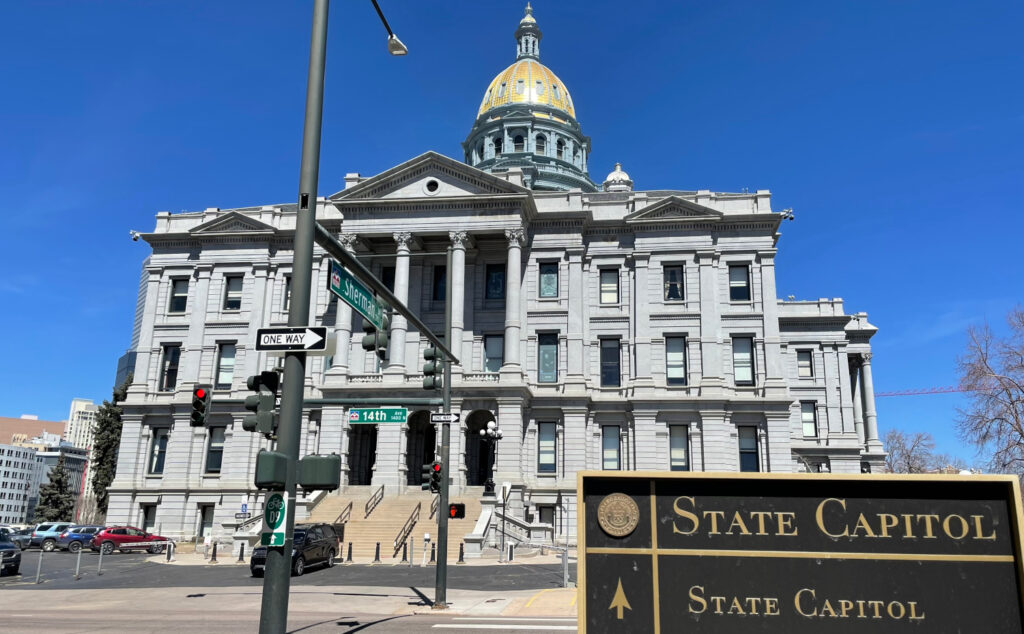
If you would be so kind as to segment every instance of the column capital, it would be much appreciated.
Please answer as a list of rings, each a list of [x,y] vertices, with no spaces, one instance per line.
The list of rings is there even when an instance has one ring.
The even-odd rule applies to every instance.
[[[873,355],[874,354],[870,352],[866,352],[861,354],[862,365],[870,365],[871,360]]]
[[[355,234],[342,233],[337,236],[338,240],[347,251],[354,252],[355,250],[355,243],[358,238],[359,237]]]
[[[469,247],[473,247],[473,237],[466,231],[451,231],[448,235],[454,249],[459,249],[464,250]]]
[[[509,243],[509,247],[521,247],[525,242],[525,231],[524,227],[520,226],[518,227],[510,228],[506,228],[504,232],[505,236]]]
[[[395,241],[399,252],[407,252],[410,250],[411,244],[414,238],[410,232],[396,232],[392,234]]]
[[[213,264],[200,264],[195,266],[193,273],[193,276],[197,279],[208,278],[212,275]]]

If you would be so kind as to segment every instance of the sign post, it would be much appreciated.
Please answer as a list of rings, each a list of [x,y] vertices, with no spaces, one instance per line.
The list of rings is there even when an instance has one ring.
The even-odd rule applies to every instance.
[[[804,633],[862,631],[893,632],[955,631],[974,632],[1017,631],[1024,629],[1024,586],[1022,580],[1020,487],[1013,476],[734,474],[639,472],[610,474],[606,471],[578,473],[579,632],[670,632],[777,631]]]

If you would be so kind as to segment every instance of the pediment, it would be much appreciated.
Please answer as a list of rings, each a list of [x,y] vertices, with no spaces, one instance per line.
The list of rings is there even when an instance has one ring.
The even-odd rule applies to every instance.
[[[349,202],[391,199],[431,199],[476,196],[517,195],[529,194],[531,190],[434,152],[426,153],[370,178],[352,187],[330,196],[330,201]]]
[[[274,227],[256,219],[247,216],[239,212],[232,211],[192,228],[189,233],[194,236],[202,236],[212,234],[222,236],[226,234],[261,233],[276,233]]]
[[[719,220],[725,215],[721,212],[685,199],[675,196],[670,196],[628,215],[624,219],[627,224],[690,221],[714,221]]]

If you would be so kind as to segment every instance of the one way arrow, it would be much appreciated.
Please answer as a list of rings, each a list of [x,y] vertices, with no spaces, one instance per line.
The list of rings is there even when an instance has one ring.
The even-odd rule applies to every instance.
[[[314,331],[308,328],[303,335],[303,346],[307,349],[315,345],[323,339]]]
[[[623,620],[624,616],[623,611],[625,609],[632,610],[632,609],[625,595],[620,578],[619,577],[617,589],[614,595],[611,603],[608,609],[617,609],[617,620]]]

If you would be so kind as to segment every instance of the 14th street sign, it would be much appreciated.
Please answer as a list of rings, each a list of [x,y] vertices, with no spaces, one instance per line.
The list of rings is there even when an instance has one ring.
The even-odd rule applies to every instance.
[[[309,354],[324,355],[333,353],[328,344],[333,342],[333,337],[328,337],[327,327],[298,327],[264,328],[258,329],[257,334],[256,350],[282,354],[289,351],[304,351]]]

